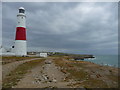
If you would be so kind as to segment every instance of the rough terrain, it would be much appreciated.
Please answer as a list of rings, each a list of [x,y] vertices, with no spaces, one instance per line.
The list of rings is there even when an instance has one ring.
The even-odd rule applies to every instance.
[[[4,79],[6,75],[7,75],[12,71],[18,66],[21,64],[26,63],[24,62],[29,62],[30,61],[40,59],[38,58],[32,58],[34,59],[29,59],[21,61],[17,61],[12,63],[7,63],[9,64],[2,65],[2,79]]]
[[[65,57],[47,57],[44,62],[41,63],[43,64],[38,65],[35,67],[29,70],[24,76],[24,77],[19,80],[16,85],[12,86],[12,88],[85,88],[117,88],[118,86],[118,76],[119,78],[118,72],[118,68],[115,68],[107,66],[101,66],[90,62],[82,61],[76,61],[70,60]],[[12,70],[20,65],[20,64],[24,64],[24,62],[28,62],[34,59],[30,59],[30,60],[15,62],[7,64],[2,66],[6,68],[5,70],[4,68],[4,73],[8,73],[12,71],[14,71]],[[12,69],[9,69],[10,66]],[[6,78],[5,74],[4,75],[5,77],[3,78]],[[16,64],[16,66],[13,65]],[[5,72],[6,71],[8,72]]]
[[[32,69],[31,72],[31,73],[26,74],[26,76],[19,82],[17,86],[14,87],[17,88],[29,88],[27,87],[32,88],[49,88],[47,87],[56,88],[62,88],[60,87],[65,88],[69,87],[66,85],[70,83],[68,82],[66,82],[64,81],[66,76],[65,75],[65,74],[60,71],[59,70],[52,61],[52,59],[47,59],[44,63],[44,65],[42,66],[37,66],[37,67]]]
[[[2,61],[1,63],[2,59],[0,56],[0,90],[2,87]]]

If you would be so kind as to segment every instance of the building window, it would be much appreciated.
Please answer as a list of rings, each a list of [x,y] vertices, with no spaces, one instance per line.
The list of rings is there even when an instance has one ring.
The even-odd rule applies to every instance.
[[[21,9],[19,9],[19,13],[25,13],[25,10]]]

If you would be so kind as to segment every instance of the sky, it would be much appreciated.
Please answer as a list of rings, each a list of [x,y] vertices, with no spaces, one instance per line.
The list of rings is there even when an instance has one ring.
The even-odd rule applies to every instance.
[[[105,54],[109,55],[118,53],[118,3],[116,2],[3,2],[2,5],[2,39],[3,47],[11,48],[10,47],[15,44],[14,43],[16,28],[17,19],[16,15],[18,14],[18,8],[22,6],[23,7],[25,8],[26,12],[26,19],[27,39],[27,45],[28,51],[54,51],[70,53],[83,54]]]

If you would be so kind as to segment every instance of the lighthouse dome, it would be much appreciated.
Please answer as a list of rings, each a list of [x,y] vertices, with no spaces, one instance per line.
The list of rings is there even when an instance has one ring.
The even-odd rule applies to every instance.
[[[25,10],[24,7],[20,7],[19,9],[21,9]]]
[[[25,13],[25,9],[22,7],[19,8],[19,13]]]

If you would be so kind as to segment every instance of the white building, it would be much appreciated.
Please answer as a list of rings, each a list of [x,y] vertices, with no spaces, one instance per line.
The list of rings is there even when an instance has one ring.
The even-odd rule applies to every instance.
[[[12,55],[19,56],[26,56],[27,54],[27,48],[26,33],[26,20],[25,9],[22,7],[19,8],[19,13],[17,15],[17,19],[16,34],[14,47],[13,45],[12,47],[8,49],[4,48],[1,46],[0,49],[0,55],[6,55],[11,56],[9,55],[14,56]]]
[[[48,56],[47,53],[40,53],[40,57],[47,57]]]
[[[13,52],[13,48],[7,49],[3,48],[5,47],[0,47],[0,55],[9,56],[14,56],[16,54]]]
[[[15,46],[14,44],[15,48],[14,51],[16,56],[26,56],[27,54],[27,46],[26,33],[26,20],[25,9],[22,7],[19,8],[19,13],[17,15],[17,22],[16,33],[15,42]]]

